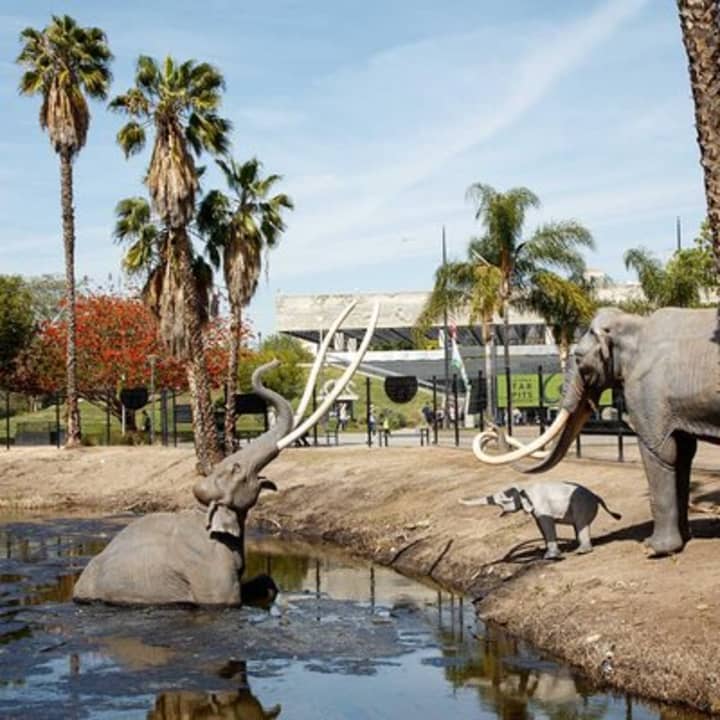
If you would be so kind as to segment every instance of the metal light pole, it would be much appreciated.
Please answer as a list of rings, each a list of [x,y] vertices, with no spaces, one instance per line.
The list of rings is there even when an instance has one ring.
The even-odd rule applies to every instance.
[[[449,355],[448,332],[448,319],[447,306],[445,306],[443,314],[444,374],[444,418],[443,423],[444,427],[448,427],[449,409],[449,368],[450,362]],[[446,269],[447,260],[446,237],[445,227],[443,224],[442,231],[442,268],[444,273]]]
[[[150,441],[150,445],[154,445],[155,439],[155,364],[157,359],[157,355],[149,355],[148,360],[150,364],[151,370],[150,384],[151,406]]]

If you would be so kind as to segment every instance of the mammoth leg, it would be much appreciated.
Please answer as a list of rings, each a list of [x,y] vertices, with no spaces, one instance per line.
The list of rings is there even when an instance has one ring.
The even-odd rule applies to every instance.
[[[575,526],[576,537],[579,545],[577,553],[584,554],[592,552],[591,536],[590,531],[590,525],[588,524],[580,527]]]
[[[544,515],[534,516],[539,529],[546,543],[546,552],[543,559],[559,559],[561,556],[557,542],[555,523],[552,517]]]
[[[680,433],[676,438],[677,444],[676,487],[677,496],[679,529],[683,542],[687,542],[691,537],[688,516],[691,465],[697,449],[697,441],[694,437]]]
[[[653,534],[645,541],[654,556],[661,556],[680,551],[683,546],[683,539],[679,531],[678,492],[676,473],[677,448],[675,439],[671,437],[664,445],[662,459],[649,451],[643,443],[639,443],[640,451],[648,481],[651,508],[654,524]]]

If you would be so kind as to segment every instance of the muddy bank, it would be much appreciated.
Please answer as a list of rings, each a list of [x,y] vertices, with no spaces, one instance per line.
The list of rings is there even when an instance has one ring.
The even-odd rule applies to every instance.
[[[544,477],[578,481],[602,494],[610,507],[624,514],[620,522],[601,512],[593,525],[595,551],[586,557],[567,553],[563,562],[544,563],[535,524],[521,513],[499,519],[497,509],[460,507],[458,498],[492,492],[519,479],[511,469],[482,469],[468,451],[436,448],[288,450],[268,467],[267,475],[278,484],[279,494],[267,494],[251,515],[252,523],[264,529],[342,545],[357,553],[412,575],[427,576],[477,599],[478,612],[577,666],[598,681],[661,700],[679,702],[720,713],[720,518],[716,512],[720,496],[720,474],[695,473],[693,487],[692,541],[681,555],[659,560],[646,560],[641,542],[650,532],[646,485],[640,465],[567,460]],[[0,507],[109,512],[185,507],[192,504],[191,488],[195,462],[191,451],[138,448],[91,449],[71,453],[52,450],[15,450],[0,454]]]

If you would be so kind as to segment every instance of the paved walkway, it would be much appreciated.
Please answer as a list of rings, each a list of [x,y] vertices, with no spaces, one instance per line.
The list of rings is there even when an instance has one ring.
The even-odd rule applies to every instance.
[[[580,457],[587,459],[619,462],[620,455],[617,436],[580,435]],[[720,446],[707,443],[699,443],[694,468],[720,472]],[[391,433],[388,439],[388,447],[421,447],[419,428],[405,428]],[[622,442],[622,456],[624,462],[641,463],[636,437],[623,437]],[[344,447],[351,446],[367,446],[367,434],[356,432],[346,432],[338,434],[338,444]],[[514,436],[525,442],[537,436],[540,430],[535,426],[519,426],[514,429]],[[469,449],[477,430],[462,429],[459,434],[459,448]],[[455,446],[455,436],[452,430],[441,430],[438,435],[438,444],[445,447]],[[319,447],[335,447],[334,435],[327,436],[319,430],[317,440]],[[578,457],[577,442],[568,452],[568,457]],[[378,443],[379,438],[375,434],[372,446],[380,450],[385,448]],[[433,435],[430,431],[430,441],[432,446]],[[313,438],[310,434],[309,441],[313,443]]]

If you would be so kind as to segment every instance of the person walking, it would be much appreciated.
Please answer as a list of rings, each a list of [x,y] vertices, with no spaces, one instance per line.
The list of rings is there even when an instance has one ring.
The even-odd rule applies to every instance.
[[[390,424],[389,417],[388,413],[384,413],[382,423],[382,429],[384,441],[386,448],[388,445],[388,441],[390,433]]]

